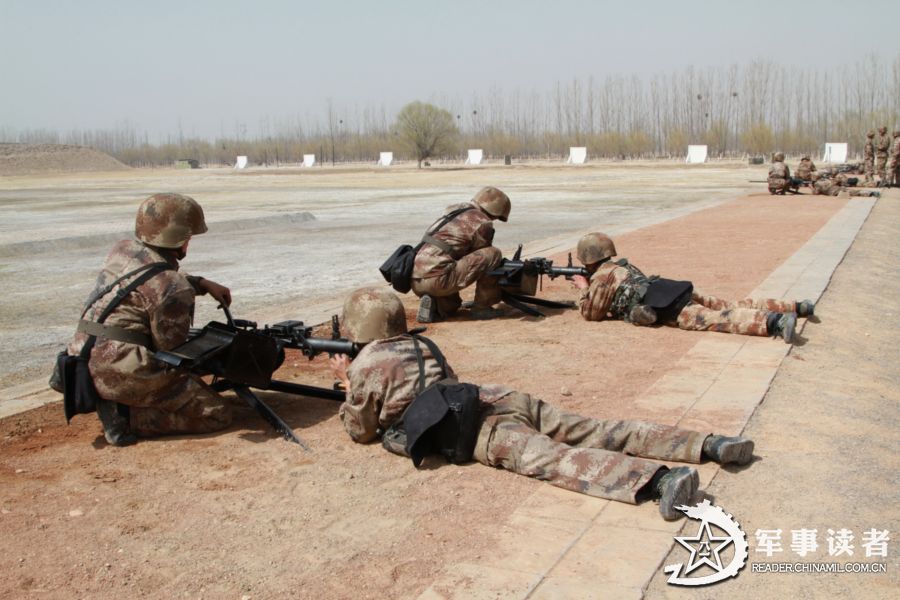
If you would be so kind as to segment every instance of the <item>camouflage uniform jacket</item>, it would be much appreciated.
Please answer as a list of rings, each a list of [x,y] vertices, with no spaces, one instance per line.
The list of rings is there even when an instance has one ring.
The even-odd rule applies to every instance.
[[[374,341],[366,345],[352,362],[347,373],[350,382],[345,401],[339,409],[339,415],[345,429],[354,441],[362,443],[371,442],[377,438],[378,429],[386,429],[400,418],[418,393],[419,369],[414,345],[410,336],[403,335]],[[423,352],[426,387],[444,378],[440,366],[425,344],[420,343],[419,347]],[[479,386],[481,401],[491,404],[513,391],[503,386]],[[455,378],[455,374],[448,363],[448,377]]]
[[[890,164],[892,169],[896,169],[899,164],[900,166],[900,137],[895,137],[892,148],[890,157],[891,159]]]
[[[590,321],[599,321],[607,318],[624,319],[629,313],[631,308],[640,303],[646,290],[646,285],[655,277],[648,277],[624,258],[617,261],[603,263],[591,277],[589,287],[582,290],[579,305],[583,319]]]
[[[880,158],[886,159],[888,155],[889,150],[891,147],[891,139],[886,135],[884,136],[879,136],[878,142],[875,148],[876,150],[875,155]]]
[[[185,274],[178,271],[177,260],[136,240],[122,240],[113,247],[97,279],[93,295],[125,273],[154,262],[168,262],[174,268],[157,274],[139,286],[121,301],[106,320],[104,324],[147,335],[151,341],[153,350],[170,350],[186,340],[191,322],[195,295],[194,285]],[[147,348],[140,345],[99,337],[92,351],[89,367],[97,391],[103,398],[137,406],[152,405],[154,397],[180,383],[186,375],[166,370],[164,365],[153,358]],[[120,288],[126,286],[133,278],[129,278],[118,285],[115,289],[96,301],[84,316],[85,320],[95,321]],[[86,333],[77,332],[68,347],[68,354],[77,355],[88,338]]]
[[[817,169],[810,159],[804,159],[799,163],[796,174],[798,178],[804,181],[810,181],[813,172]]]
[[[446,207],[444,215],[461,208],[473,205],[474,209],[465,211],[443,226],[439,231],[432,234],[434,238],[449,246],[452,251],[448,254],[436,246],[426,243],[418,252],[414,263],[413,278],[423,279],[441,276],[444,271],[452,267],[455,261],[475,251],[492,245],[494,231],[492,219],[478,207],[470,203],[462,203]],[[429,232],[439,223],[439,218],[428,228]]]
[[[875,153],[875,149],[874,144],[872,139],[868,138],[864,146],[864,159],[869,160],[874,160]]]
[[[788,166],[784,162],[775,162],[771,165],[768,176],[768,183],[770,187],[774,186],[779,187],[784,186],[790,177],[790,171]]]

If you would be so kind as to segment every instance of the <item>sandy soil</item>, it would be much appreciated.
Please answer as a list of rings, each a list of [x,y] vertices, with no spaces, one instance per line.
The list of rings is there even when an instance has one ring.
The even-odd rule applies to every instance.
[[[128,166],[105,153],[82,146],[46,144],[22,144],[0,143],[0,176],[15,176],[39,174],[56,174],[68,172],[76,172],[80,173],[96,171],[106,172],[110,171],[129,170]]]
[[[15,540],[0,557],[0,593],[8,597],[111,597],[115,596],[251,598],[409,598],[427,587],[444,566],[490,553],[499,524],[540,483],[476,464],[462,467],[433,464],[421,470],[375,446],[353,445],[341,429],[335,402],[267,394],[263,395],[313,449],[309,454],[275,437],[250,409],[242,408],[234,426],[221,434],[143,442],[126,450],[106,447],[94,417],[79,417],[67,428],[56,404],[0,421],[0,531],[4,540]],[[584,324],[575,311],[557,311],[544,320],[514,316],[490,322],[450,321],[430,328],[459,375],[475,383],[503,382],[573,410],[598,417],[628,415],[631,402],[668,369],[700,336],[722,334],[685,332],[670,328],[641,329],[622,323]],[[743,297],[818,230],[844,203],[845,199],[801,197],[775,198],[758,193],[616,237],[619,252],[649,272],[693,280],[698,289],[726,297]],[[329,385],[331,380],[322,358],[307,364],[302,357],[289,357],[280,377]],[[575,294],[566,281],[546,283],[543,296],[567,299]],[[591,220],[581,225],[606,229],[609,222]]]

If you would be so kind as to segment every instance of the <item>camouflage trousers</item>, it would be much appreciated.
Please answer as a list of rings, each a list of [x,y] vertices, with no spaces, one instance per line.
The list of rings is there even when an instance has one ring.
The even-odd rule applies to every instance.
[[[530,395],[514,392],[490,406],[481,426],[473,458],[482,464],[506,469],[519,474],[545,481],[555,486],[597,497],[635,504],[637,494],[663,465],[646,459],[665,459],[683,462],[700,462],[703,441],[709,434],[637,421],[597,420],[562,411]]]
[[[886,176],[887,156],[876,156],[875,166],[875,170],[876,174],[881,181],[885,180]]]
[[[460,307],[462,303],[459,291],[475,283],[476,285],[474,306],[478,308],[487,308],[501,301],[501,291],[497,278],[486,274],[498,266],[502,258],[502,252],[494,247],[486,247],[475,251],[456,261],[447,268],[438,276],[421,279],[413,278],[411,289],[417,296],[430,295],[435,299],[439,315],[445,317],[454,314]]]
[[[864,166],[865,182],[873,182],[875,169],[874,168],[874,158],[866,158],[864,161]]]
[[[132,432],[141,437],[148,437],[167,434],[179,434],[206,433],[220,430],[229,426],[232,420],[231,406],[226,403],[225,399],[198,378],[189,376],[162,396],[155,398],[150,405],[130,407],[130,425]]]
[[[694,291],[691,301],[679,314],[675,321],[667,323],[685,330],[712,331],[762,336],[768,335],[766,324],[768,312],[795,312],[796,302],[770,299],[729,301],[712,296],[703,296]]]

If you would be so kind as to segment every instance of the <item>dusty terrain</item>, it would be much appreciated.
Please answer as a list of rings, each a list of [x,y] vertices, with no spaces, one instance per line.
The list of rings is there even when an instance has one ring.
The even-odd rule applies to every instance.
[[[448,564],[490,553],[498,524],[541,483],[478,465],[458,467],[433,463],[421,471],[377,446],[353,445],[341,429],[335,402],[265,394],[267,400],[314,450],[308,453],[273,436],[256,414],[243,407],[234,426],[220,434],[142,442],[133,448],[115,449],[103,444],[95,418],[79,417],[67,428],[56,404],[0,421],[0,532],[10,543],[0,558],[0,593],[8,597],[239,597],[414,598]],[[616,237],[619,252],[649,272],[693,280],[697,289],[726,297],[743,297],[817,231],[846,201],[840,198],[800,197],[774,198],[764,193],[721,202],[755,176],[742,167],[656,170],[616,166],[605,169],[437,172],[394,179],[389,198],[373,208],[367,195],[385,173],[357,174],[358,190],[335,179],[318,176],[318,183],[335,188],[333,200],[344,213],[361,210],[361,223],[350,228],[322,201],[319,213],[334,215],[342,251],[334,258],[350,264],[368,257],[353,284],[371,282],[373,265],[401,239],[408,240],[434,210],[484,182],[513,188],[513,221],[499,228],[505,245],[591,229],[630,230],[635,222],[665,220]],[[598,417],[628,415],[630,404],[704,334],[668,328],[639,329],[623,323],[584,324],[575,311],[556,311],[544,320],[515,316],[489,322],[450,321],[430,328],[459,375],[476,383],[503,382],[570,409]],[[71,185],[84,200],[97,193],[89,180],[54,182],[50,191],[25,180],[2,197],[18,197],[25,212],[64,206],[63,192]],[[98,236],[123,230],[137,197],[153,186],[138,178],[107,194],[111,216],[94,229]],[[323,361],[290,357],[279,376],[304,382],[331,383]],[[212,175],[211,205],[239,218],[249,205],[233,206],[230,174]],[[197,253],[204,272],[228,273],[211,246]],[[545,297],[568,298],[575,293],[560,279],[543,287]],[[70,277],[70,314],[88,287]],[[338,297],[342,285],[324,277],[316,291]],[[701,196],[697,191],[730,181],[732,189]],[[258,186],[263,174],[238,178],[234,185]],[[303,298],[290,298],[280,310],[302,310]],[[31,237],[52,240],[53,232],[35,225]],[[30,297],[18,297],[16,308],[26,316]],[[442,190],[427,205],[409,200],[429,198],[428,189]],[[260,301],[254,308],[275,315],[278,308]],[[183,186],[203,188],[202,179],[182,179]],[[46,256],[32,268],[46,270],[53,257]],[[271,288],[289,286],[289,281],[272,281]],[[319,232],[310,232],[313,255]],[[259,256],[265,243],[246,255]],[[277,252],[274,263],[291,259]],[[370,233],[378,242],[359,242]],[[291,208],[305,211],[305,199]],[[79,228],[76,219],[60,227]],[[249,200],[264,195],[249,189]],[[49,313],[62,322],[56,306]]]
[[[0,143],[0,176],[16,176],[40,174],[56,174],[68,172],[103,172],[129,170],[129,167],[107,154],[83,146],[47,144],[24,144]]]

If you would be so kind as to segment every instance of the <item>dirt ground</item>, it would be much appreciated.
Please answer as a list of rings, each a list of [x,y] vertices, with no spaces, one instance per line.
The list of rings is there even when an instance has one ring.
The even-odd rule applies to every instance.
[[[335,402],[262,394],[314,451],[308,453],[274,436],[254,412],[240,406],[235,424],[220,434],[149,441],[121,450],[104,445],[96,419],[82,416],[66,427],[58,404],[0,420],[0,532],[7,545],[0,558],[0,595],[11,598],[111,597],[115,596],[237,598],[413,598],[430,584],[444,566],[490,553],[500,522],[541,483],[479,465],[449,466],[433,462],[420,471],[376,445],[353,445],[341,428]],[[627,416],[635,398],[669,369],[704,334],[668,328],[640,329],[620,322],[585,324],[575,311],[555,311],[543,320],[513,315],[490,322],[449,321],[429,329],[462,379],[480,383],[505,383],[571,410],[598,417]],[[698,290],[731,298],[743,297],[800,247],[846,202],[843,198],[799,197],[776,198],[760,192],[617,236],[618,251],[649,272],[693,280]],[[310,363],[293,355],[279,374],[280,378],[331,385],[323,358]],[[559,279],[544,286],[543,297],[572,298],[575,290]],[[590,220],[581,226],[608,230],[609,222]],[[666,423],[668,415],[643,415]]]

